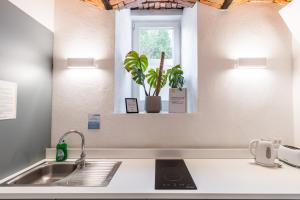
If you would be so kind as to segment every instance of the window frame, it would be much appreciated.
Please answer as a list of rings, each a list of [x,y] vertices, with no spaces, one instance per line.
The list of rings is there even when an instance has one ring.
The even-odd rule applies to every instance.
[[[174,30],[174,59],[175,65],[180,64],[181,62],[181,20],[133,20],[132,23],[132,44],[133,50],[137,51],[138,53],[139,47],[139,29],[144,28],[173,28]],[[132,96],[137,98],[142,112],[143,110],[144,112],[144,107],[145,101],[140,99],[140,92],[139,85],[135,84],[133,80],[131,85]],[[166,100],[162,100],[162,109],[163,113],[168,111],[168,101]]]

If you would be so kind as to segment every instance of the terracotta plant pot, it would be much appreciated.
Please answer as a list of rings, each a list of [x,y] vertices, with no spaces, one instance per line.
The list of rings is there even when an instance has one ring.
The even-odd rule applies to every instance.
[[[161,97],[159,96],[146,96],[145,101],[145,111],[148,113],[160,113],[161,109],[162,105],[161,107]]]

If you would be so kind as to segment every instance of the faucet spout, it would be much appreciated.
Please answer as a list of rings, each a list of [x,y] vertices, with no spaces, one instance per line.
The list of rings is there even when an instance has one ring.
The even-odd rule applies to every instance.
[[[79,168],[83,168],[85,165],[86,152],[85,151],[85,139],[84,134],[79,131],[75,130],[71,130],[65,133],[60,137],[59,142],[60,144],[63,143],[65,137],[70,134],[73,133],[74,133],[78,134],[81,138],[81,153],[80,158],[75,161],[75,163]]]

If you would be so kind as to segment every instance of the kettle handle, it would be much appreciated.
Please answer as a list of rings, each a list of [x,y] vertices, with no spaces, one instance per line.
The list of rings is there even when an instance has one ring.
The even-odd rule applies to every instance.
[[[254,147],[255,149],[257,145],[259,141],[260,140],[253,140],[249,143],[249,147],[250,153],[254,156],[256,156],[255,152],[253,151],[254,149]]]

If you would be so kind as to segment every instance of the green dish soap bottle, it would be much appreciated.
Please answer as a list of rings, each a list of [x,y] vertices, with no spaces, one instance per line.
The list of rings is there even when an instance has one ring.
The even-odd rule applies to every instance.
[[[67,145],[64,140],[63,142],[62,140],[62,143],[58,143],[56,147],[56,161],[58,162],[62,162],[66,160],[67,160],[68,156]]]

